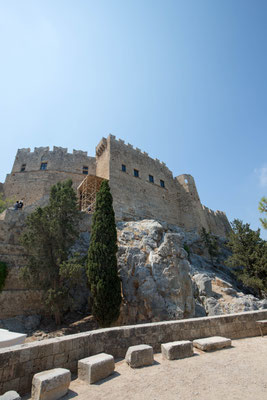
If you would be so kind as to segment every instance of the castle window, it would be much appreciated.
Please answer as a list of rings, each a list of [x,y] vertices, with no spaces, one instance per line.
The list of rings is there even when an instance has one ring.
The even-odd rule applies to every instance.
[[[154,177],[151,175],[149,175],[149,182],[154,183]]]
[[[24,172],[26,168],[26,164],[22,164],[20,172]]]
[[[134,175],[135,177],[139,177],[139,171],[135,169],[134,170]]]
[[[45,163],[41,163],[40,170],[47,170],[47,162],[43,162]]]
[[[86,175],[88,175],[88,166],[83,166],[83,170],[82,173]]]
[[[126,172],[126,165],[122,164],[121,166],[121,170],[124,172]]]
[[[160,186],[163,188],[165,188],[165,182],[162,180],[160,180]]]

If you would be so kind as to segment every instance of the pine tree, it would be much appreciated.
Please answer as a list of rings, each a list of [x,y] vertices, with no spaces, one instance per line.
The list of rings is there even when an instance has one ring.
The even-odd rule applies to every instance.
[[[250,225],[239,220],[235,219],[231,224],[232,226],[232,230],[229,235],[228,240],[228,248],[232,251],[232,255],[227,259],[226,263],[228,266],[236,268],[235,272],[238,277],[244,284],[249,286],[256,290],[259,296],[262,296],[267,293],[267,242],[260,238],[260,228],[256,231],[250,230]]]
[[[42,208],[38,208],[31,214],[27,217],[25,229],[21,236],[21,242],[25,249],[28,257],[27,265],[23,268],[22,275],[24,279],[27,283],[37,285],[43,292],[43,300],[48,309],[54,317],[57,323],[60,324],[62,313],[68,309],[70,305],[70,301],[69,294],[72,280],[74,282],[81,273],[82,265],[72,255],[70,251],[71,247],[79,236],[78,227],[80,216],[77,206],[77,200],[76,195],[72,187],[72,180],[68,181],[56,184],[51,189],[49,204]]]
[[[265,215],[265,217],[264,218],[260,218],[261,223],[264,229],[267,229],[267,201],[267,197],[262,197],[259,203],[259,208],[258,206],[259,211]]]
[[[121,300],[121,286],[117,268],[117,260],[116,256],[117,250],[117,235],[114,212],[112,204],[112,197],[109,186],[108,181],[104,180],[96,197],[96,208],[93,217],[90,245],[88,255],[88,276],[92,297],[92,312],[99,324],[103,327],[110,326],[119,316]]]

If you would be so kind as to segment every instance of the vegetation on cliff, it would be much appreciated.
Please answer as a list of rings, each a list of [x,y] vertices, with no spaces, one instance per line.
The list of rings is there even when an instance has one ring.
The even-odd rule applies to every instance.
[[[214,262],[214,257],[217,257],[219,253],[219,247],[218,242],[216,236],[209,232],[208,233],[204,227],[202,227],[201,234],[201,239],[203,242],[205,247],[208,251],[212,265]]]
[[[27,217],[25,229],[21,236],[21,242],[25,249],[28,257],[27,265],[23,269],[23,277],[27,283],[36,285],[43,290],[44,302],[51,314],[54,316],[56,323],[60,323],[62,314],[65,311],[70,307],[71,303],[70,290],[71,286],[75,284],[80,275],[82,268],[79,258],[73,257],[70,250],[77,239],[79,234],[78,227],[80,216],[77,206],[77,200],[76,195],[72,187],[72,180],[58,183],[51,188],[49,204],[42,208],[38,208],[31,214]]]
[[[244,224],[241,220],[236,219],[231,224],[232,226],[232,230],[229,235],[228,248],[232,251],[232,255],[227,259],[226,264],[231,267],[235,267],[235,272],[238,278],[246,285],[251,287],[256,290],[259,296],[267,295],[267,242],[260,238],[260,229],[253,231],[248,223]]]
[[[0,213],[1,213],[6,209],[11,206],[14,202],[14,200],[12,199],[5,199],[4,200],[3,195],[4,194],[0,193]]]
[[[267,229],[267,197],[262,197],[262,198],[259,203],[259,207],[258,207],[260,212],[265,216],[264,218],[260,218],[261,223],[264,229]]]
[[[119,316],[121,300],[121,284],[118,276],[116,255],[117,251],[117,235],[114,212],[112,204],[112,197],[109,186],[108,181],[103,181],[96,198],[96,209],[93,216],[93,220],[90,244],[88,255],[88,276],[92,297],[92,313],[102,327],[110,326]]]

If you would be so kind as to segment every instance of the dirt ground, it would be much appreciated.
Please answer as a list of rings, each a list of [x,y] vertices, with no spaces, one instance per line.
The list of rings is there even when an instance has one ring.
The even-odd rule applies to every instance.
[[[236,340],[232,341],[232,348],[206,353],[197,350],[194,356],[181,360],[170,361],[162,359],[161,354],[155,354],[155,365],[137,369],[130,368],[124,360],[116,362],[115,373],[108,378],[92,385],[87,384],[77,379],[71,382],[69,394],[63,398],[65,400],[74,398],[78,400],[101,400],[105,399],[114,400],[156,400],[160,399],[175,400],[267,400],[267,336]]]
[[[63,319],[61,326],[57,326],[52,318],[43,318],[39,327],[38,326],[38,330],[28,333],[28,337],[26,338],[25,343],[29,343],[35,341],[52,338],[64,336],[72,334],[94,330],[99,328],[98,324],[92,315],[81,316],[77,320],[77,313],[68,313]]]

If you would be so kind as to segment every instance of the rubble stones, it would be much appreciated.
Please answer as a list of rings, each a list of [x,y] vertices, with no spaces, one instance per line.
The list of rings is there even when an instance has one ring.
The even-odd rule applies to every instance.
[[[211,316],[218,315],[222,315],[223,313],[221,306],[217,299],[216,299],[213,297],[208,297],[210,298],[206,298],[204,301],[205,308],[207,315]]]

